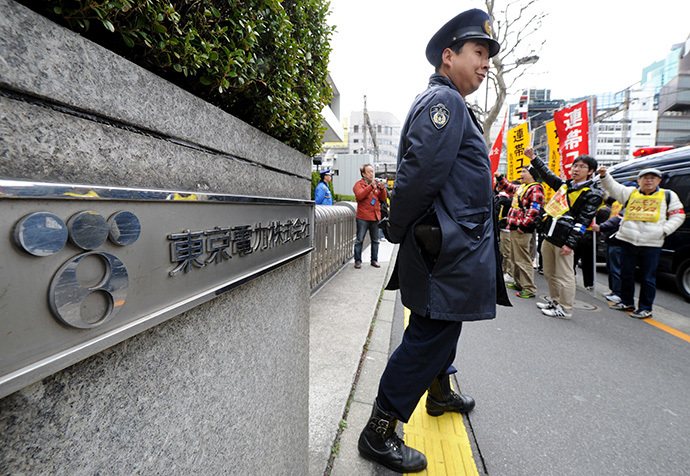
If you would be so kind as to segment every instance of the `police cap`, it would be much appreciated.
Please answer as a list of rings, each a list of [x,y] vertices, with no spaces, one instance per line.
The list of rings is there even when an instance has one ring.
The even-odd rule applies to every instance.
[[[320,176],[323,177],[326,175],[327,175],[331,176],[332,174],[331,169],[327,169],[320,172]]]
[[[478,9],[471,9],[458,15],[448,22],[432,37],[427,46],[426,51],[426,56],[429,62],[436,67],[440,62],[440,58],[443,51],[447,48],[458,42],[473,39],[483,39],[487,41],[489,46],[489,58],[494,56],[500,51],[500,44],[491,37],[491,22],[487,13]]]

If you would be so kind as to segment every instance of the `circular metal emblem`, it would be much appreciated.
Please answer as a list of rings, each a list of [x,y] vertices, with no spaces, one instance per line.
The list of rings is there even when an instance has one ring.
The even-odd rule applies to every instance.
[[[67,224],[69,231],[69,237],[73,244],[84,250],[93,250],[103,245],[108,237],[109,231],[109,226],[105,219],[101,214],[91,211],[84,211],[76,214],[69,219]]]
[[[17,245],[27,252],[35,256],[42,257],[51,255],[62,249],[66,242],[68,237],[68,231],[64,222],[57,216],[51,213],[45,212],[37,212],[26,216],[18,221],[14,228],[14,239]]]
[[[87,329],[99,326],[111,319],[122,308],[126,299],[129,280],[127,271],[124,264],[118,258],[111,254],[103,252],[87,252],[79,255],[62,265],[51,282],[49,293],[49,302],[54,315],[63,323],[74,328]],[[85,272],[80,274],[78,267],[83,264],[89,269]],[[95,281],[93,285],[86,283],[89,279]]]
[[[111,216],[108,220],[109,228],[109,236],[111,241],[116,244],[122,246],[130,245],[137,241],[141,232],[141,225],[139,219],[134,213],[127,211],[119,211]]]

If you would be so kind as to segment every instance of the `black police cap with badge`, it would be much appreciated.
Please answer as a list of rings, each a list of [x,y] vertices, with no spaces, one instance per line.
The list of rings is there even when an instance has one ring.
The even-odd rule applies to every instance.
[[[490,18],[486,12],[478,9],[472,9],[459,14],[448,22],[432,37],[427,46],[426,51],[426,56],[429,62],[435,67],[440,64],[442,52],[447,48],[459,42],[474,39],[482,39],[487,41],[489,48],[489,57],[495,56],[500,51],[500,45],[491,35],[491,23]]]

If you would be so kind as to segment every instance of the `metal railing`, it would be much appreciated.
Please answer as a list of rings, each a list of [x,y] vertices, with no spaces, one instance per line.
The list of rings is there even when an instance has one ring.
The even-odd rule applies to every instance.
[[[356,231],[356,206],[346,204],[328,206],[315,204],[314,238],[314,249],[311,254],[311,270],[310,283],[312,291],[328,278],[353,256]]]

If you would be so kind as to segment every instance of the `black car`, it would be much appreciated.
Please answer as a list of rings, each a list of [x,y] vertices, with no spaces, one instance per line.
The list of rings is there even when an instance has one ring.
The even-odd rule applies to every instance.
[[[690,146],[688,146],[635,159],[617,164],[607,170],[617,182],[636,181],[638,172],[645,168],[656,168],[665,174],[659,187],[672,190],[676,193],[683,204],[686,214],[690,209]],[[679,229],[665,239],[659,263],[658,271],[674,274],[676,278],[676,283],[679,291],[686,300],[690,301],[690,220],[686,219]]]

